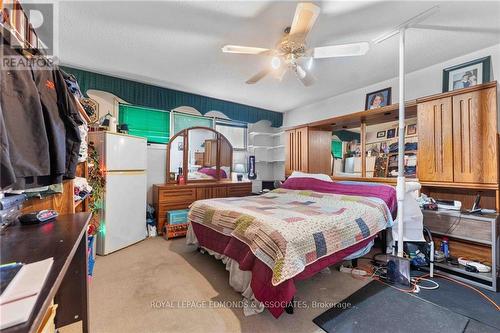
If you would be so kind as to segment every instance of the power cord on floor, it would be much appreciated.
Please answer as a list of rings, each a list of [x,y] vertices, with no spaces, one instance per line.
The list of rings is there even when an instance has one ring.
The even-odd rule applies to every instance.
[[[421,276],[415,276],[410,279],[410,289],[404,289],[396,287],[392,284],[386,282],[386,271],[385,262],[376,259],[377,256],[382,254],[375,254],[372,259],[372,264],[361,264],[354,268],[366,272],[366,275],[353,274],[351,270],[351,275],[354,279],[363,280],[370,278],[374,280],[387,285],[400,291],[410,293],[418,293],[420,289],[431,290],[435,290],[439,288],[439,284],[435,281],[429,278],[431,274],[425,274]],[[494,306],[497,311],[500,311],[500,306],[493,300],[481,291],[474,287],[442,274],[434,273],[434,277],[438,277],[455,283],[462,286],[470,289],[476,292]],[[422,285],[422,282],[433,284],[432,286]],[[370,258],[362,258],[366,260]]]

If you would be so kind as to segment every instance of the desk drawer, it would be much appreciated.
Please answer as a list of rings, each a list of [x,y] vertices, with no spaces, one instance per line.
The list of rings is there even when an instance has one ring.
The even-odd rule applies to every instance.
[[[460,239],[474,241],[482,243],[491,244],[492,238],[492,225],[493,221],[485,218],[470,216],[463,214],[450,215],[424,211],[424,225],[428,227],[433,232],[442,235],[453,237]]]
[[[177,188],[170,190],[159,190],[159,195],[158,199],[160,204],[172,204],[185,203],[189,204],[196,200],[196,190],[193,188]]]

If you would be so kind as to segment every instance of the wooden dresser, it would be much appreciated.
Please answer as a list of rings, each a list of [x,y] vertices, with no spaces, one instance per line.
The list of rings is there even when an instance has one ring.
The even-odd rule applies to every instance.
[[[203,182],[189,183],[185,185],[171,184],[159,184],[153,186],[153,199],[155,208],[157,225],[157,230],[159,234],[163,234],[165,225],[167,224],[167,212],[171,210],[187,209],[193,201],[214,198],[233,197],[250,196],[253,184],[249,181],[238,182],[226,181],[219,181],[217,182]]]

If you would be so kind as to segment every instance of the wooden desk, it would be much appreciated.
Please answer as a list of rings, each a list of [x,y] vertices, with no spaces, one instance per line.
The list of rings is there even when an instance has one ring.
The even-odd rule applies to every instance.
[[[87,273],[88,266],[87,247],[87,227],[92,213],[78,213],[59,216],[56,221],[40,225],[26,226],[15,225],[6,229],[4,234],[0,236],[1,248],[1,264],[16,261],[26,263],[31,263],[51,257],[55,258],[53,265],[28,321],[24,323],[1,331],[2,332],[36,332],[53,299],[58,306],[55,319],[56,328],[57,328],[82,320],[83,332],[89,332],[88,319],[88,296]]]

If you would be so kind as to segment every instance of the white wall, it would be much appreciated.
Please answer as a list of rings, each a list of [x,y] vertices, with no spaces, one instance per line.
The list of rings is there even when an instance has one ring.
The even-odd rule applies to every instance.
[[[397,103],[399,97],[398,84],[398,79],[394,78],[379,83],[355,90],[323,100],[289,111],[284,114],[284,127],[293,126],[341,115],[364,110],[365,97],[367,93],[388,87],[392,87],[392,102]],[[500,79],[500,43],[491,47],[484,49],[459,57],[407,74],[406,87],[406,100],[410,100],[442,92],[442,69],[472,60],[486,56],[491,55],[491,63],[493,74],[492,80]],[[423,50],[421,55],[417,56],[425,56],[425,50]]]

